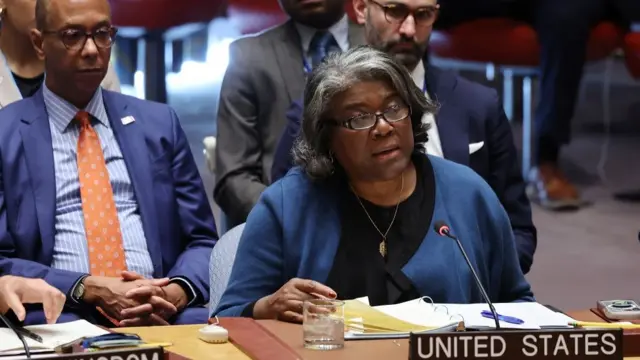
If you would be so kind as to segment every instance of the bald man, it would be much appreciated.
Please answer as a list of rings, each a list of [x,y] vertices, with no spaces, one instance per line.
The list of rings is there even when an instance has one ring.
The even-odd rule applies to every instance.
[[[31,30],[31,38],[38,55],[45,59],[46,79],[41,89],[31,97],[14,103],[0,110],[0,190],[0,270],[13,275],[42,278],[67,296],[66,307],[59,321],[70,321],[82,318],[106,326],[161,325],[206,322],[208,315],[204,306],[208,301],[208,263],[211,250],[217,239],[213,216],[192,154],[175,112],[166,105],[144,101],[106,90],[100,86],[106,74],[116,29],[112,26],[109,4],[106,0],[38,0],[36,7],[36,29]],[[29,312],[24,320],[28,325],[47,321],[42,312]]]

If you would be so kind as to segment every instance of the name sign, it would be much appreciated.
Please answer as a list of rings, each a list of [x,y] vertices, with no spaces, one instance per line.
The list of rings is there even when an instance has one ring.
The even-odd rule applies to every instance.
[[[623,352],[622,343],[623,333],[621,329],[592,330],[578,329],[564,329],[560,330],[518,330],[492,331],[410,334],[409,360],[426,359],[507,359],[511,360],[528,359],[588,359],[592,360],[609,359],[623,359]]]
[[[38,357],[39,359],[46,360],[106,360],[164,360],[165,354],[161,347],[149,348],[135,349],[119,350],[101,351],[93,352],[77,353],[58,355],[53,354],[45,357]]]

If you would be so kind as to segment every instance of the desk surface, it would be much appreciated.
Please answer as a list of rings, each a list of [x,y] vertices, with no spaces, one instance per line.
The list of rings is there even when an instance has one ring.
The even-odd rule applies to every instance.
[[[210,344],[198,339],[198,330],[205,325],[178,325],[176,326],[148,327],[137,327],[114,329],[114,331],[132,333],[136,333],[146,342],[151,342],[155,343],[164,342],[169,342],[175,345],[164,348],[167,350],[192,359],[205,359],[216,360],[220,359],[239,360],[250,360],[250,358],[230,343],[220,344]]]
[[[303,347],[301,329],[299,325],[285,323],[269,320],[262,320],[261,324],[289,345],[305,360],[327,359],[335,360],[361,358],[366,359],[406,359],[408,352],[408,339],[385,340],[347,341],[343,350],[327,352],[308,350]],[[165,349],[192,359],[213,359],[246,360],[250,358],[230,343],[222,344],[208,344],[198,339],[197,332],[203,325],[188,325],[184,326],[122,328],[114,331],[135,333],[139,335],[147,342],[170,342],[175,344]],[[582,321],[603,321],[589,310],[568,312],[569,316]],[[640,357],[629,357],[624,360],[640,360]]]

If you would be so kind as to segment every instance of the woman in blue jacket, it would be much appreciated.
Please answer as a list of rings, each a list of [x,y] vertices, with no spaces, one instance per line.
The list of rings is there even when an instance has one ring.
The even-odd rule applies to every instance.
[[[311,73],[305,90],[302,134],[294,149],[294,157],[298,167],[266,190],[249,216],[241,238],[228,286],[215,313],[219,316],[241,316],[301,321],[302,301],[319,295],[347,299],[368,296],[371,305],[392,304],[427,295],[439,303],[475,303],[483,300],[470,271],[455,242],[433,231],[433,224],[441,220],[459,237],[492,302],[533,301],[532,292],[520,269],[509,219],[493,191],[473,170],[440,158],[428,156],[423,153],[427,127],[421,122],[424,112],[436,112],[436,105],[427,100],[405,69],[386,54],[368,47],[358,47],[341,54],[333,54]]]

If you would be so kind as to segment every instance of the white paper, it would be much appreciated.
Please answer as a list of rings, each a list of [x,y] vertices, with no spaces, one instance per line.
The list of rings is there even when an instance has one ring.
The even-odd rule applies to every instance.
[[[495,310],[500,315],[515,317],[524,321],[521,325],[508,323],[503,321],[499,323],[502,328],[529,329],[536,329],[552,327],[569,327],[568,323],[575,320],[561,313],[556,312],[536,302],[523,302],[519,303],[494,303]],[[466,327],[488,327],[495,328],[495,321],[491,318],[485,318],[480,313],[485,310],[489,311],[489,305],[482,303],[476,304],[436,304],[436,306],[443,306],[449,309],[450,314],[458,314],[464,318]]]
[[[26,326],[25,328],[42,337],[43,344],[29,338],[25,337],[26,342],[30,349],[47,349],[51,350],[60,345],[75,341],[82,338],[103,335],[109,332],[84,320],[58,324]],[[5,328],[0,328],[0,355],[4,352],[23,349],[22,343],[11,329]]]
[[[433,306],[432,304],[421,299],[416,299],[402,303],[390,305],[374,306],[373,308],[380,311],[385,314],[406,322],[425,327],[438,328],[454,324],[462,320],[461,318],[448,314],[446,308]],[[353,319],[347,319],[352,330],[345,333],[345,339],[349,340],[366,338],[369,339],[377,339],[398,338],[407,337],[409,333],[366,333],[358,332],[358,322],[362,322],[362,318],[355,318]],[[354,299],[369,305],[368,297]]]

